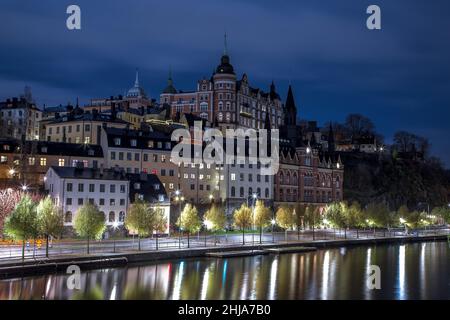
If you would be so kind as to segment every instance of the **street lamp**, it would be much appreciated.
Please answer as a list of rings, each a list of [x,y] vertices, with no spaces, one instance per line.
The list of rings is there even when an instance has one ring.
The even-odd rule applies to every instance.
[[[275,219],[273,219],[271,220],[272,230],[272,240],[273,244],[275,242],[274,239],[274,226],[276,223]]]
[[[24,190],[24,192],[28,190],[28,186],[26,185],[22,185],[21,188],[23,192]]]
[[[11,168],[8,172],[11,176],[14,176],[15,172],[16,173],[15,169]]]

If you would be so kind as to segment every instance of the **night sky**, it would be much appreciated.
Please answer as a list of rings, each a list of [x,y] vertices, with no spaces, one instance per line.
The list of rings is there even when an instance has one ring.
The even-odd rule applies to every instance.
[[[176,88],[187,91],[195,88],[197,79],[210,76],[223,51],[223,33],[227,32],[229,53],[239,79],[246,72],[252,85],[267,90],[273,79],[280,94],[285,98],[289,82],[293,87],[300,119],[318,120],[319,124],[329,121],[343,121],[348,113],[361,113],[371,118],[389,143],[395,131],[406,130],[428,137],[432,144],[432,153],[437,155],[450,167],[450,36],[450,2],[446,0],[420,0],[372,1],[350,0],[272,1],[202,0],[149,1],[145,0],[110,1],[59,0],[33,1],[1,0],[0,8],[0,100],[19,95],[25,85],[30,85],[37,104],[57,105],[75,101],[78,96],[82,105],[92,98],[122,94],[133,85],[135,69],[139,67],[141,84],[152,98],[157,98],[166,84],[168,72],[171,67]],[[382,8],[382,31],[369,31],[366,27],[366,7],[375,3]],[[82,9],[82,31],[69,31],[66,27],[66,7],[77,3]]]

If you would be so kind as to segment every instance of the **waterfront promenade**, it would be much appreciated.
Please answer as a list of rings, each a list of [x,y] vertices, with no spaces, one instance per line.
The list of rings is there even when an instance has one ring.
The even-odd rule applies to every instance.
[[[86,254],[86,245],[84,241],[61,242],[53,245],[50,251],[49,259],[44,257],[45,248],[41,248],[39,252],[34,257],[27,251],[27,257],[24,261],[20,258],[21,246],[8,246],[11,248],[1,248],[4,256],[0,261],[0,278],[5,278],[63,271],[71,264],[80,264],[80,268],[84,270],[125,265],[129,263],[139,263],[163,260],[196,257],[206,257],[208,253],[243,250],[247,251],[299,246],[323,248],[341,246],[376,244],[406,242],[445,240],[449,239],[450,229],[446,228],[437,228],[429,230],[423,230],[407,235],[398,230],[371,230],[339,232],[332,230],[321,230],[313,232],[307,231],[282,233],[269,233],[263,234],[261,244],[258,233],[245,234],[245,244],[242,244],[242,235],[235,234],[215,236],[211,235],[190,236],[189,247],[187,245],[187,237],[154,239],[141,239],[141,251],[137,251],[137,240],[105,240],[92,243],[90,255]],[[9,249],[12,257],[7,257],[5,252]]]

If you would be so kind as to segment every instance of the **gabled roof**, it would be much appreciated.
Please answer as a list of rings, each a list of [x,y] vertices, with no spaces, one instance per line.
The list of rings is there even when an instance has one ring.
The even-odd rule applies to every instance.
[[[168,201],[167,194],[163,185],[157,175],[153,174],[142,173],[138,174],[126,174],[126,178],[130,181],[130,197],[131,201],[135,201],[136,194],[142,195],[145,201],[153,203],[155,202],[159,202],[159,197],[161,194],[164,198],[164,201]]]

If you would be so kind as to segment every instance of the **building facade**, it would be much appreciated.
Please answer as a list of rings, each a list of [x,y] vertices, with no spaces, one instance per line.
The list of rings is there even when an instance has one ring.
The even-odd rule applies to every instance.
[[[0,103],[0,137],[5,138],[11,138],[20,139],[25,138],[25,140],[39,140],[40,131],[39,122],[42,117],[42,113],[33,102],[28,101],[27,99],[22,97],[23,98],[12,98]]]

